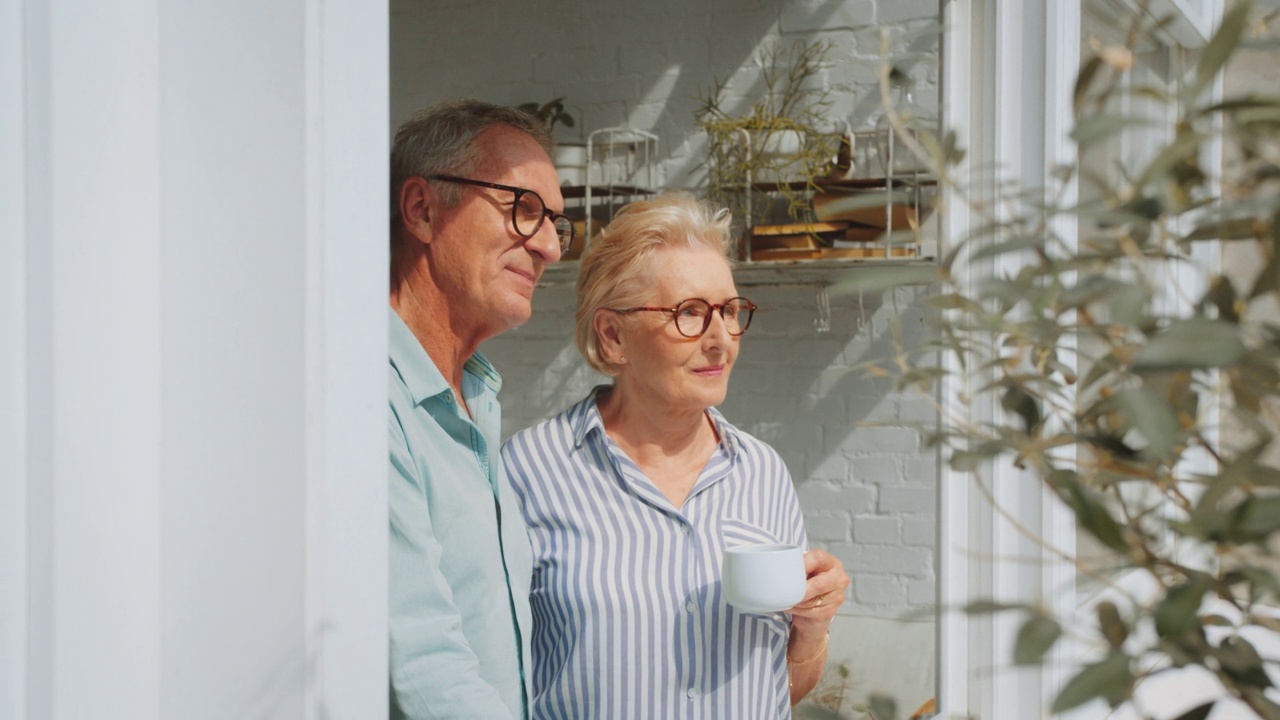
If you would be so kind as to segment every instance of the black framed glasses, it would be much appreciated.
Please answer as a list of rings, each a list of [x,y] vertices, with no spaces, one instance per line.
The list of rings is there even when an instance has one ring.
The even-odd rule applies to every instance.
[[[517,234],[527,239],[533,237],[539,230],[546,219],[550,218],[558,237],[561,254],[568,250],[574,237],[574,229],[572,221],[563,214],[554,212],[547,208],[542,198],[535,191],[518,187],[454,176],[437,174],[428,176],[430,180],[477,186],[511,192],[514,196],[511,216],[514,228]]]
[[[692,298],[683,300],[673,307],[637,307],[617,309],[606,308],[612,312],[629,313],[644,311],[668,313],[673,317],[677,331],[683,336],[689,338],[700,338],[709,327],[713,313],[719,312],[729,334],[734,337],[741,336],[748,328],[757,306],[745,297],[734,297],[720,304],[714,304],[700,298]]]

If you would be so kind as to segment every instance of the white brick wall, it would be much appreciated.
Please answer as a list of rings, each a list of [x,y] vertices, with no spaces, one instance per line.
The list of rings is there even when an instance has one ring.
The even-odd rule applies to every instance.
[[[934,577],[934,452],[923,447],[913,425],[922,422],[919,397],[895,393],[889,381],[867,379],[855,366],[867,360],[887,356],[893,346],[880,321],[892,313],[900,317],[906,342],[919,341],[924,330],[923,310],[912,303],[919,291],[901,289],[881,299],[831,298],[831,331],[816,333],[813,287],[749,287],[738,288],[761,307],[743,345],[722,412],[740,427],[775,446],[785,460],[797,484],[812,542],[840,556],[854,582],[843,613],[853,616],[897,618],[931,608]],[[487,343],[484,349],[503,374],[504,433],[508,434],[566,407],[606,378],[587,369],[572,343],[573,295],[571,287],[540,288],[535,298],[534,319],[527,325]]]
[[[578,127],[556,129],[561,141],[586,141],[585,130],[626,124],[660,136],[661,177],[669,187],[695,187],[701,178],[706,145],[693,120],[698,97],[713,87],[716,79],[729,81],[732,108],[745,110],[761,87],[758,59],[760,49],[779,40],[823,39],[834,46],[821,81],[832,93],[831,121],[848,121],[853,128],[874,126],[880,104],[876,81],[880,58],[880,26],[890,30],[894,59],[920,83],[913,101],[931,111],[936,105],[938,0],[705,0],[701,2],[612,0],[592,2],[498,0],[476,3],[459,0],[391,0],[391,119],[393,129],[418,107],[445,97],[470,96],[512,105],[564,96]]]
[[[833,42],[832,64],[821,80],[832,92],[832,116],[857,128],[873,126],[878,115],[879,24],[889,28],[894,54],[919,82],[915,102],[930,107],[937,82],[937,0],[757,0],[548,2],[444,0],[391,0],[392,128],[415,109],[441,98],[467,95],[509,105],[563,96],[579,124],[575,129],[556,128],[560,141],[585,141],[584,130],[626,124],[659,134],[660,179],[669,187],[697,187],[706,144],[696,131],[694,108],[716,78],[727,79],[742,107],[759,88],[758,50],[775,40],[824,39]],[[868,379],[854,369],[858,363],[892,352],[891,317],[898,316],[909,344],[922,336],[922,311],[911,304],[917,292],[901,290],[877,298],[831,297],[831,332],[815,332],[815,289],[811,286],[747,286],[740,280],[740,290],[762,307],[745,342],[723,411],[730,420],[778,448],[795,478],[812,543],[839,555],[854,581],[841,618],[833,629],[831,664],[848,664],[854,684],[847,704],[878,688],[915,704],[932,695],[932,632],[918,621],[934,603],[934,457],[910,426],[933,421],[935,410],[929,399],[896,394],[890,381]],[[604,379],[585,368],[572,343],[572,288],[548,287],[538,290],[532,323],[486,344],[485,350],[504,374],[504,432],[509,433],[566,407]]]

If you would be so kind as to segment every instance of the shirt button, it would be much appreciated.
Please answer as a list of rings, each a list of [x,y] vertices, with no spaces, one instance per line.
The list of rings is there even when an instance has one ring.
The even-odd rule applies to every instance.
[[[690,613],[694,613],[696,610],[696,606],[694,602],[691,601],[686,603],[685,609]]]
[[[690,531],[690,529],[688,525],[681,525],[680,529],[683,534],[688,535]]]
[[[696,690],[693,688],[689,688],[686,693],[688,697],[692,699],[696,696]]]

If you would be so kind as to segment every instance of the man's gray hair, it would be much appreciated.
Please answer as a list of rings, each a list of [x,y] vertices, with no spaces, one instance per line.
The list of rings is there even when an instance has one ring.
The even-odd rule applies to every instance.
[[[415,176],[428,177],[434,174],[468,176],[476,170],[481,160],[481,152],[475,141],[480,134],[493,125],[507,125],[530,135],[546,150],[549,156],[553,155],[554,142],[546,125],[531,114],[513,107],[506,107],[468,98],[444,101],[422,108],[401,125],[396,133],[390,159],[391,203],[391,217],[393,221],[399,218],[399,195],[405,180]],[[436,186],[443,201],[451,208],[460,201],[462,189],[448,182]]]

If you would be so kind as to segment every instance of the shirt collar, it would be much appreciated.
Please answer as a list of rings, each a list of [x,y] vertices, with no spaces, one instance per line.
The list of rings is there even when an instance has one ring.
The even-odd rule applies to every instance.
[[[394,309],[389,307],[388,349],[390,362],[399,374],[416,404],[449,391],[450,386],[417,338]],[[481,353],[477,352],[468,359],[464,366],[464,373],[470,374],[490,388],[495,394],[501,389],[502,381],[495,368]]]
[[[721,447],[728,457],[734,458],[743,445],[743,441],[739,430],[725,419],[716,407],[710,407],[708,412],[719,437]]]
[[[580,405],[580,412],[577,412],[571,422],[572,435],[575,448],[580,448],[592,431],[598,431],[603,439],[604,433],[603,422],[598,407],[597,398],[600,393],[610,389],[610,385],[600,385],[595,387],[584,401]],[[710,407],[707,411],[720,439],[720,446],[729,458],[735,458],[742,445],[742,439],[737,428],[730,424],[715,407]]]
[[[571,421],[572,436],[575,448],[580,448],[590,432],[598,430],[603,437],[604,430],[603,424],[596,400],[601,392],[611,387],[607,385],[599,385],[592,389],[588,396],[579,404],[578,409]]]

